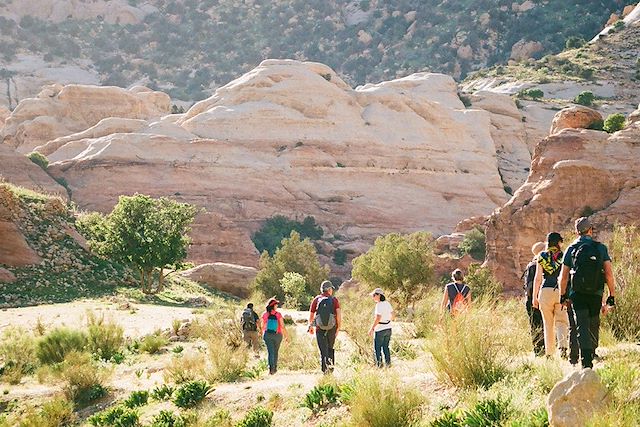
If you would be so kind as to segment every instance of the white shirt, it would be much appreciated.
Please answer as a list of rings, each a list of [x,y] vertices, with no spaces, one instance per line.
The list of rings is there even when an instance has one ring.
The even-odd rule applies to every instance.
[[[380,322],[375,328],[375,332],[385,330],[393,328],[392,327],[390,322],[392,317],[393,309],[390,303],[387,300],[376,303],[374,315],[380,315]]]

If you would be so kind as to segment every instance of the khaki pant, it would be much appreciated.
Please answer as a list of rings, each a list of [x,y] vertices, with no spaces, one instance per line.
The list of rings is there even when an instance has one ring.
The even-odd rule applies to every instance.
[[[568,346],[568,331],[569,321],[566,309],[560,302],[560,298],[559,289],[549,288],[541,288],[538,296],[539,304],[539,308],[542,315],[544,334],[545,354],[551,356],[555,354],[556,346],[556,333],[558,341],[558,347],[566,349]]]
[[[260,347],[260,336],[258,331],[249,331],[243,330],[243,338],[248,347],[253,349],[255,351],[259,351]]]

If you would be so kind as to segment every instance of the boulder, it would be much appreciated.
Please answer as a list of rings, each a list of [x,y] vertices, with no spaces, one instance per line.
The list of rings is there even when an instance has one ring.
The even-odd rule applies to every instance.
[[[25,237],[15,223],[8,221],[0,220],[0,236],[3,236],[0,240],[0,264],[12,267],[21,267],[29,265],[38,264],[41,260],[37,253],[30,247]]]
[[[199,283],[210,288],[229,293],[243,298],[248,297],[251,291],[250,285],[257,274],[257,270],[252,267],[243,266],[218,262],[200,265],[192,269],[182,272],[182,276]]]
[[[557,427],[571,427],[581,425],[586,425],[588,420],[596,413],[604,408],[605,401],[607,393],[606,389],[601,382],[597,373],[591,369],[587,368],[572,373],[556,384],[550,393],[547,399],[547,409],[550,425]]]
[[[12,283],[16,281],[16,278],[14,274],[10,271],[4,268],[0,268],[0,283]]]
[[[585,106],[572,106],[563,109],[556,114],[553,119],[550,131],[550,134],[554,134],[564,129],[570,128],[573,129],[586,129],[597,122],[602,122],[603,118],[599,112]]]
[[[511,49],[510,59],[518,61],[525,60],[534,57],[534,55],[544,50],[544,46],[540,42],[536,41],[527,41],[523,39],[514,44]]]

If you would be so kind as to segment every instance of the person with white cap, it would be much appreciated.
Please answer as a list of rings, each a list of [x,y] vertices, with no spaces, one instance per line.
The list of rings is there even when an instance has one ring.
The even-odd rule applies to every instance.
[[[333,296],[334,290],[334,286],[330,281],[326,280],[321,283],[320,290],[321,294],[316,296],[311,303],[308,330],[312,335],[315,329],[317,343],[319,348],[321,361],[321,368],[323,373],[332,373],[335,362],[335,352],[334,347],[336,338],[340,329],[341,321],[340,302]]]
[[[369,336],[374,336],[374,351],[376,362],[378,367],[384,367],[382,356],[384,352],[384,364],[390,367],[390,350],[389,346],[392,333],[392,327],[391,323],[395,318],[395,314],[391,305],[386,299],[384,292],[381,288],[376,288],[370,294],[376,303],[374,311],[374,320],[369,332]]]

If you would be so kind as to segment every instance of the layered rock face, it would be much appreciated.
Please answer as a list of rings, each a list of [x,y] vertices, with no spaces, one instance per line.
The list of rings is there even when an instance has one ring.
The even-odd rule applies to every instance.
[[[52,85],[44,88],[36,98],[22,100],[5,122],[0,135],[4,142],[22,153],[28,153],[36,147],[56,138],[81,131],[95,125],[102,119],[113,117],[136,119],[146,119],[157,118],[170,112],[170,98],[165,93],[152,91],[143,87],[135,87],[129,90],[115,87],[103,87],[80,85]]]
[[[392,231],[410,232],[426,229],[438,235],[451,230],[459,220],[470,215],[485,214],[506,201],[505,185],[517,188],[527,175],[528,149],[519,133],[523,122],[509,97],[482,93],[473,102],[481,108],[466,109],[458,97],[456,83],[448,76],[423,73],[384,83],[351,89],[329,68],[321,64],[268,60],[252,71],[217,91],[212,97],[193,106],[186,114],[168,116],[156,121],[97,121],[99,114],[89,113],[95,102],[82,108],[91,118],[83,129],[78,119],[64,131],[50,131],[42,138],[20,138],[15,129],[26,127],[38,119],[26,113],[31,105],[50,105],[47,99],[27,102],[8,119],[10,132],[5,127],[5,141],[25,148],[49,138],[38,150],[49,155],[53,175],[66,178],[74,199],[82,208],[109,211],[120,194],[144,193],[156,196],[168,196],[206,208],[194,227],[194,246],[190,257],[197,262],[220,261],[254,265],[258,257],[249,238],[263,220],[277,213],[293,217],[311,215],[329,232],[349,237],[344,245],[371,241],[378,235]],[[497,136],[504,127],[512,130],[513,139]],[[495,152],[515,153],[513,166],[507,158]],[[117,117],[140,118],[138,114],[121,114]],[[499,98],[499,102],[487,101],[491,96]]]
[[[39,166],[35,164],[24,155],[17,152],[9,146],[4,144],[0,144],[0,181],[5,180],[19,186],[43,193],[67,197],[67,191],[60,185]]]
[[[257,268],[249,267],[225,263],[208,263],[180,273],[185,277],[200,283],[208,287],[244,298],[249,297],[251,292],[250,285],[257,275]]]
[[[531,257],[530,248],[532,244],[543,239],[549,231],[559,231],[565,234],[565,243],[569,244],[572,240],[574,219],[584,215],[590,215],[602,240],[606,240],[605,231],[610,229],[617,222],[622,224],[637,223],[640,211],[640,167],[637,161],[640,155],[640,123],[634,119],[638,117],[638,111],[632,117],[627,128],[612,135],[599,131],[580,129],[564,129],[540,142],[534,154],[531,173],[527,181],[516,193],[512,199],[489,218],[486,231],[487,245],[487,264],[508,289],[520,289],[519,276]]]

